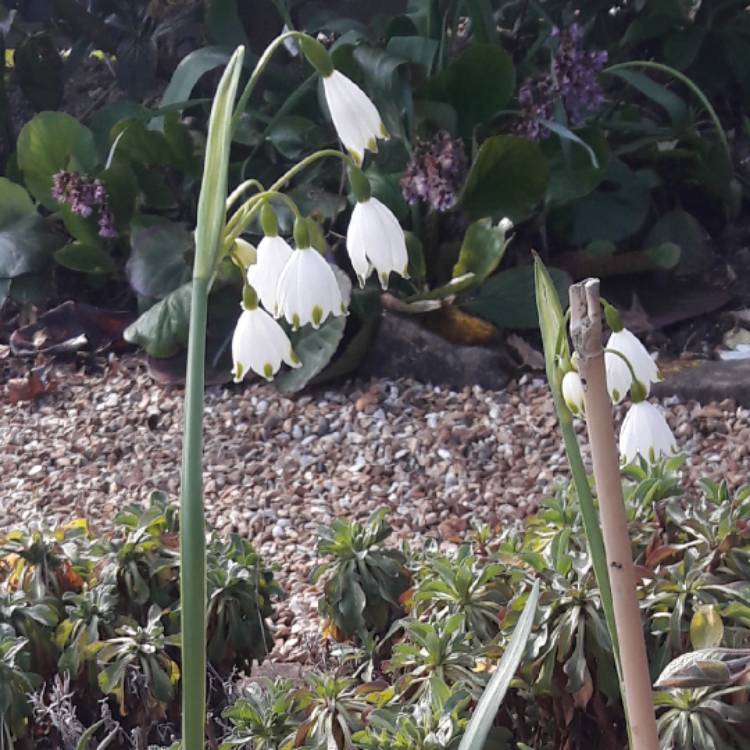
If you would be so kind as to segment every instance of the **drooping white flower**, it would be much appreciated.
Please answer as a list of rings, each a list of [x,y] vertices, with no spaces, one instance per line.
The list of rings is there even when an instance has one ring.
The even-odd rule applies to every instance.
[[[247,269],[247,280],[257,293],[263,306],[272,313],[276,310],[278,300],[277,293],[279,279],[284,268],[294,252],[287,242],[281,236],[265,236],[257,246],[257,258],[256,263]]]
[[[288,336],[276,320],[264,310],[256,306],[250,309],[244,307],[233,334],[232,343],[233,370],[234,382],[241,382],[249,369],[270,381],[284,362],[291,367],[299,367],[301,362],[294,352]]]
[[[605,363],[607,384],[610,395],[614,403],[619,403],[626,395],[632,384],[632,376],[627,364],[622,357],[626,358],[630,364],[637,380],[644,385],[648,394],[651,383],[659,382],[661,377],[657,366],[644,346],[633,333],[624,328],[611,334],[606,348],[620,353],[623,357],[605,351]]]
[[[584,389],[582,380],[578,372],[571,370],[565,374],[562,380],[561,387],[563,398],[571,413],[577,416],[583,416],[585,410],[584,403]]]
[[[346,246],[354,270],[359,280],[360,286],[364,286],[366,279],[373,267],[376,269],[383,289],[387,289],[390,272],[393,271],[403,276],[407,276],[408,256],[404,233],[398,221],[390,209],[375,197],[370,197],[366,200],[357,202],[353,210],[347,233]]]
[[[377,138],[389,138],[376,107],[360,87],[343,74],[334,69],[329,75],[322,77],[325,96],[334,126],[341,141],[359,165],[363,161],[365,150],[377,151]]]
[[[330,315],[346,314],[340,289],[332,268],[318,251],[310,247],[301,247],[294,250],[279,278],[277,293],[277,303],[275,313],[277,317],[282,316],[296,329],[310,322],[316,330]]]
[[[662,456],[668,457],[676,453],[676,440],[660,409],[648,401],[641,401],[632,404],[622,423],[619,444],[620,453],[626,463],[634,461],[639,455],[650,463],[654,463]]]

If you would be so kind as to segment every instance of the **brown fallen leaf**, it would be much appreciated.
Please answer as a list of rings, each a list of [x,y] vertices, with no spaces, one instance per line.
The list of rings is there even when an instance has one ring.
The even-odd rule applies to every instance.
[[[26,378],[17,378],[9,380],[7,384],[7,399],[9,403],[17,403],[20,401],[32,401],[43,395],[57,391],[57,382],[49,378],[43,378],[38,370],[31,370]]]
[[[444,540],[457,544],[463,541],[463,534],[467,527],[467,521],[460,517],[448,517],[438,525],[438,530]]]
[[[511,334],[506,337],[506,342],[509,347],[516,352],[522,365],[533,370],[543,370],[545,366],[544,356],[524,339],[516,334]]]

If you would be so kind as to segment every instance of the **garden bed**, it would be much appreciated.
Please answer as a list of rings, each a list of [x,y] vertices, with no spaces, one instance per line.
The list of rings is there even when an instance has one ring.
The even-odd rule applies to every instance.
[[[309,572],[316,561],[315,530],[337,516],[364,520],[378,507],[387,506],[396,539],[419,545],[429,536],[449,544],[465,539],[473,521],[499,526],[530,512],[568,472],[546,383],[527,376],[501,392],[472,388],[454,391],[405,380],[349,381],[335,390],[319,389],[297,399],[280,396],[273,387],[256,383],[242,388],[210,388],[207,393],[205,490],[208,523],[211,529],[248,535],[269,564],[278,566],[278,577],[288,596],[278,607],[274,661],[305,661],[315,657],[318,588],[309,583]],[[0,531],[80,517],[88,518],[95,533],[109,531],[114,515],[127,503],[146,500],[153,489],[162,489],[174,500],[178,495],[183,390],[154,385],[139,358],[113,359],[105,372],[88,376],[61,366],[48,374],[57,389],[31,403],[6,404],[0,416],[0,466],[6,478],[4,511]],[[684,487],[693,490],[701,477],[726,478],[732,489],[746,482],[750,472],[750,411],[729,401],[706,405],[662,399],[680,448],[688,457]]]

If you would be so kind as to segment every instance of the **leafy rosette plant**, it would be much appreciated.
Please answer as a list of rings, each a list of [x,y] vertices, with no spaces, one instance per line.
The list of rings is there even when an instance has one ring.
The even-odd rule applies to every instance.
[[[366,524],[339,518],[328,527],[320,527],[317,552],[334,557],[332,561],[322,563],[313,570],[312,581],[324,581],[324,593],[320,600],[320,611],[346,638],[370,629],[382,634],[403,612],[401,600],[411,585],[411,575],[406,567],[403,553],[393,548],[386,548],[383,543],[393,531],[385,522],[385,509],[380,509],[373,514]]]

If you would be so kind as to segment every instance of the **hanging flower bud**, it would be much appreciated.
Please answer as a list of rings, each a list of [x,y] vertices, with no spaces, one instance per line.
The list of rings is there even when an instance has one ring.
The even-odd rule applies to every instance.
[[[612,333],[606,347],[611,352],[605,352],[605,363],[607,384],[610,395],[614,403],[619,403],[626,395],[631,386],[633,379],[630,368],[631,366],[636,378],[645,386],[647,396],[650,389],[650,384],[661,380],[658,368],[646,349],[640,341],[628,330],[624,328]]]
[[[563,398],[568,408],[573,415],[581,417],[585,414],[584,397],[584,389],[582,380],[578,372],[571,370],[566,373],[562,380],[561,387]]]
[[[652,465],[662,457],[668,457],[676,453],[676,440],[660,409],[646,400],[633,403],[624,419],[621,427],[619,445],[620,453],[626,463],[630,463],[640,456]]]
[[[293,350],[289,339],[282,327],[266,312],[257,306],[257,298],[251,287],[245,287],[242,312],[235,329],[232,340],[233,374],[235,382],[241,382],[249,369],[270,381],[284,362],[291,367],[298,367],[302,364]]]
[[[340,140],[358,164],[362,164],[365,150],[377,152],[377,138],[387,139],[388,135],[376,107],[359,86],[334,68],[330,55],[318,41],[308,36],[300,36],[299,41],[300,47],[310,63],[317,69],[322,78],[324,92],[333,123]]]
[[[278,302],[277,292],[279,279],[284,268],[292,255],[293,251],[286,241],[278,235],[278,225],[274,211],[267,203],[261,213],[261,225],[264,231],[265,235],[258,245],[256,262],[247,268],[247,281],[257,292],[263,306],[271,313],[275,313]]]
[[[278,283],[275,316],[283,316],[296,329],[309,323],[316,329],[331,315],[346,314],[341,292],[333,270],[321,254],[310,246],[309,234],[303,218],[295,222],[294,234],[297,249],[293,251],[281,274]]]
[[[369,183],[365,175],[356,167],[349,170],[350,183],[357,202],[352,213],[347,233],[346,246],[354,270],[362,288],[373,267],[376,269],[383,289],[387,288],[391,271],[407,277],[408,256],[404,232],[394,214],[381,201],[371,196]]]

